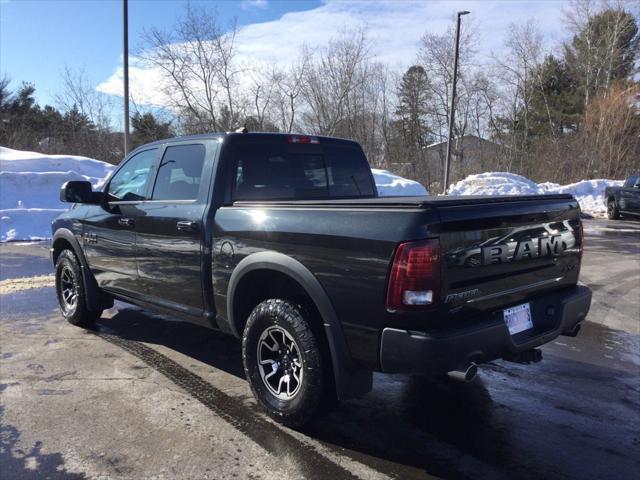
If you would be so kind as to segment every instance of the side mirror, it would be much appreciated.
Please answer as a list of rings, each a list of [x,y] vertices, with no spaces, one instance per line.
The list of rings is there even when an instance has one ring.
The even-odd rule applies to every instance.
[[[61,187],[60,194],[60,201],[72,203],[95,204],[100,203],[101,193],[99,192],[93,192],[91,183],[87,181],[68,181]]]

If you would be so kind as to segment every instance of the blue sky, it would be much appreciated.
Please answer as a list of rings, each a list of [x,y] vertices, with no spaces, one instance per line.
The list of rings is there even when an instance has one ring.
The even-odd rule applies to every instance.
[[[511,22],[532,18],[537,21],[549,45],[557,44],[562,38],[562,10],[569,3],[563,0],[514,1],[422,0],[339,0],[307,1],[259,0],[204,2],[192,0],[194,4],[203,3],[216,8],[223,21],[236,18],[241,29],[238,39],[240,57],[245,61],[281,64],[294,61],[303,42],[313,45],[321,45],[342,30],[366,25],[373,44],[373,53],[393,68],[406,69],[415,57],[421,36],[427,31],[442,32],[453,23],[456,11],[466,9],[473,13],[464,20],[472,19],[480,31],[479,49],[482,55],[500,51]],[[121,92],[121,24],[122,4],[120,0],[0,0],[0,73],[7,73],[14,82],[28,81],[36,84],[38,100],[42,103],[53,102],[53,96],[60,87],[60,72],[66,64],[75,69],[83,68],[91,81],[99,86],[100,91],[116,95]],[[144,29],[153,26],[170,27],[184,9],[185,0],[129,0],[130,50],[140,47],[140,36]],[[154,79],[134,65],[132,69],[132,90],[153,93]]]
[[[122,0],[0,0],[0,73],[7,73],[14,82],[29,81],[36,85],[39,102],[53,102],[52,97],[60,85],[60,73],[66,64],[75,68],[84,68],[90,79],[96,84],[108,78],[121,61],[122,45]],[[224,21],[230,21],[236,18],[240,26],[277,19],[287,12],[312,9],[320,5],[321,1],[220,1],[216,2],[192,0],[191,4],[205,4],[216,9]],[[153,26],[170,27],[184,10],[185,0],[129,0],[130,50],[140,46],[140,36],[145,28]]]

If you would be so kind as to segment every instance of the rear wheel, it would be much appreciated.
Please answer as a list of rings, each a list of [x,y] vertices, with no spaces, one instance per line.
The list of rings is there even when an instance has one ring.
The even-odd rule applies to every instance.
[[[313,420],[319,412],[321,404],[326,392],[330,387],[326,379],[326,373],[321,351],[321,342],[314,332],[303,310],[293,302],[279,299],[269,299],[256,306],[250,315],[244,330],[242,347],[244,369],[255,397],[270,416],[281,423],[293,427],[301,427]]]
[[[607,206],[607,215],[609,219],[618,219],[620,218],[620,214],[615,201],[614,199],[608,201]]]
[[[55,279],[57,299],[64,317],[70,323],[77,326],[87,327],[92,326],[102,313],[102,308],[92,305],[88,305],[84,285],[82,280],[81,267],[74,253],[70,250],[63,250],[57,259],[56,266]]]

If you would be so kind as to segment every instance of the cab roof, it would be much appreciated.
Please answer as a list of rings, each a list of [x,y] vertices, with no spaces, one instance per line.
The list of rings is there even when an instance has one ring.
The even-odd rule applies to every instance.
[[[313,138],[318,140],[320,144],[325,143],[344,143],[353,144],[357,142],[343,138],[301,134],[294,133],[256,132],[213,132],[209,133],[176,137],[154,141],[137,147],[132,153],[142,148],[146,148],[152,146],[158,146],[170,143],[182,142],[192,140],[219,139],[248,140],[270,142],[277,142],[289,137],[309,138]]]

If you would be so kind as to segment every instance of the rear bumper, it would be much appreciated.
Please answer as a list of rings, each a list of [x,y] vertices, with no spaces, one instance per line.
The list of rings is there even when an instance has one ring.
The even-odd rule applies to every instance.
[[[498,311],[474,320],[473,324],[430,331],[413,331],[390,328],[385,328],[381,336],[380,361],[382,371],[393,373],[409,373],[429,375],[441,374],[467,366],[470,362],[481,363],[522,352],[549,342],[562,334],[571,332],[577,324],[585,319],[591,305],[591,290],[583,284],[530,301],[534,325],[534,329],[511,336],[502,317],[502,311]]]

